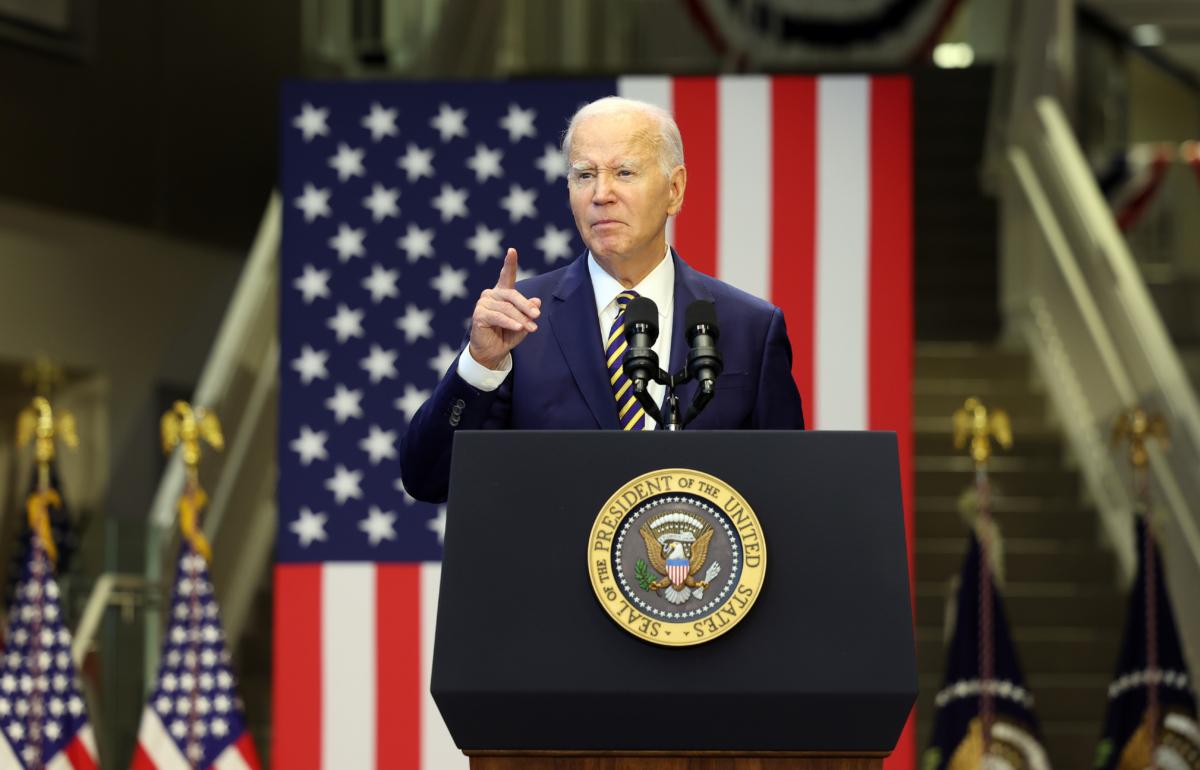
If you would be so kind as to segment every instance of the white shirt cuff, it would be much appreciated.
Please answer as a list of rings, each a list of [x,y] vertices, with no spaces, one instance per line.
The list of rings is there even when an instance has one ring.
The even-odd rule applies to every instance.
[[[469,385],[481,391],[488,392],[496,390],[504,381],[512,369],[512,359],[511,354],[506,355],[498,370],[491,370],[475,360],[471,354],[468,345],[458,359],[457,374]]]

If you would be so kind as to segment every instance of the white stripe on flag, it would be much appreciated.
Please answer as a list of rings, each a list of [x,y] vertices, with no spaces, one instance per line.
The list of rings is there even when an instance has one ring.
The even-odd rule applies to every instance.
[[[430,693],[430,685],[436,621],[436,612],[440,585],[441,563],[423,563],[420,573],[421,681],[422,693],[421,726],[422,770],[467,770],[470,761],[455,745],[435,704]]]
[[[60,751],[52,757],[50,761],[44,765],[45,770],[75,770],[73,763],[67,757],[64,751]],[[11,765],[0,765],[7,770],[9,768],[23,768],[24,765],[15,764]]]
[[[191,766],[178,748],[177,744],[167,732],[158,714],[148,707],[143,712],[138,734],[138,745],[157,770],[190,770]]]
[[[252,766],[248,763],[236,743],[227,747],[218,757],[214,762],[212,766],[213,770],[252,770]]]
[[[374,768],[376,764],[376,572],[374,564],[328,563],[322,571],[322,617],[321,661],[322,715],[321,768]]]
[[[78,732],[77,737],[83,744],[89,755],[98,762],[99,755],[95,740],[94,731],[89,722],[84,725]]]
[[[771,80],[765,76],[719,77],[718,84],[718,135],[719,157],[718,185],[719,205],[717,272],[719,278],[758,297],[770,297],[771,223],[772,201],[771,125]]]
[[[870,227],[868,205],[870,164],[869,151],[869,78],[858,76],[828,76],[819,78],[817,100],[817,205],[815,363],[816,417],[814,426],[821,429],[864,430],[867,426],[868,231]]]
[[[669,112],[673,112],[673,104],[672,83],[670,78],[659,76],[626,76],[617,79],[617,94],[622,97],[645,102],[659,106]],[[675,218],[668,218],[666,236],[669,244],[673,244]]]

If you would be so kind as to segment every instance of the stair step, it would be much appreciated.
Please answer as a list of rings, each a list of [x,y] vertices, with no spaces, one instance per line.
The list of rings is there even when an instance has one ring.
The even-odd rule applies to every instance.
[[[1030,628],[1015,627],[1009,624],[1018,659],[1027,677],[1033,674],[1068,674],[1107,677],[1115,665],[1120,633],[1081,627]],[[917,626],[918,671],[923,674],[944,674],[945,650],[942,628],[938,626]]]
[[[934,394],[918,392],[914,393],[913,401],[914,415],[921,417],[936,417],[943,416],[949,420],[956,411],[961,408],[968,397],[977,397],[990,409],[1002,408],[1012,419],[1035,420],[1044,419],[1048,413],[1046,398],[1043,394],[1027,392],[1023,393],[1011,392],[1007,394],[986,397],[971,388],[964,388],[955,393]],[[1020,440],[1021,436],[1014,433],[1014,449],[1016,440]]]
[[[975,344],[941,344],[923,343],[917,346],[914,362],[914,368],[917,379],[944,378],[1011,378],[1028,380],[1031,369],[1031,361],[1026,352],[999,350],[991,347]]]
[[[1009,470],[997,469],[991,470],[989,477],[993,499],[998,500],[1008,495],[1020,496],[1041,495],[1056,497],[1078,497],[1081,481],[1076,473],[1054,468],[1025,468]],[[927,458],[918,458],[915,485],[917,493],[924,496],[959,496],[965,488],[974,486],[974,480],[970,471],[963,471],[955,468],[920,470],[920,464],[927,462]],[[1012,458],[997,458],[997,464],[1001,461]]]
[[[1124,601],[1114,586],[1106,588],[1067,582],[1052,583],[1013,583],[1002,587],[1001,591],[1010,626],[1014,628],[1042,628],[1066,625],[1113,632],[1119,631],[1124,620]],[[916,584],[917,625],[931,627],[944,626],[945,612],[951,589],[951,581],[924,581]]]
[[[1086,582],[1104,586],[1115,584],[1117,572],[1114,555],[1093,545],[1088,546],[1044,538],[1024,538],[1006,537],[1004,541],[1004,575],[1010,584],[1030,582]],[[916,541],[916,576],[922,581],[943,582],[960,573],[966,547],[965,538],[929,538]]]
[[[1098,520],[1094,512],[1063,508],[1052,512],[1038,511],[1033,513],[1008,511],[994,512],[994,518],[1004,538],[1047,538],[1062,541],[1087,542],[1097,542]],[[929,538],[961,538],[965,543],[968,531],[966,520],[957,510],[933,510],[924,508],[918,503],[915,512],[916,536],[919,542]]]
[[[1064,453],[1063,440],[1058,433],[1047,430],[1039,433],[1026,433],[1014,437],[1014,447],[1010,450],[997,450],[1000,457],[1019,457],[1060,461]],[[947,419],[944,424],[945,430],[929,431],[921,431],[914,434],[914,448],[917,457],[962,456],[965,450],[954,448],[951,420]]]

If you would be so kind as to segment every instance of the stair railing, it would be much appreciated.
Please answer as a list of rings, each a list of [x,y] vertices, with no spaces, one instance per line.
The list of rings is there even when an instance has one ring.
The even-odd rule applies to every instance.
[[[1161,512],[1160,530],[1170,584],[1181,587],[1200,586],[1200,403],[1141,275],[1088,166],[1064,111],[1053,96],[1038,96],[1026,105],[1013,101],[1004,156],[1006,164],[1003,180],[1005,287],[1003,309],[1009,331],[1021,336],[1031,350],[1103,523],[1102,531],[1116,552],[1124,581],[1131,580],[1135,562],[1132,518],[1131,474],[1124,450],[1110,441],[1114,418],[1135,404],[1164,416],[1173,430],[1170,451],[1151,446],[1152,494]],[[1200,604],[1176,600],[1175,605],[1193,660],[1200,660]]]

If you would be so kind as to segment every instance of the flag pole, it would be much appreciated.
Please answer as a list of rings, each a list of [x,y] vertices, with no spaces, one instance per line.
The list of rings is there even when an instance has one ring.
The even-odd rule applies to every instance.
[[[176,401],[171,409],[162,416],[160,425],[163,450],[169,456],[177,447],[181,447],[185,470],[185,483],[177,504],[180,530],[183,538],[206,563],[211,563],[211,547],[200,528],[200,514],[207,503],[207,496],[199,481],[199,466],[202,455],[202,444],[207,443],[219,452],[224,448],[224,440],[218,418],[214,413],[182,401]],[[201,612],[199,591],[193,590],[189,601],[187,641],[190,649],[189,655],[192,685],[189,693],[190,707],[188,711],[188,745],[185,757],[191,768],[197,770],[197,760],[203,753],[195,726],[198,716],[200,643],[201,639]],[[200,569],[188,560],[181,560],[179,569],[187,569],[193,579],[199,576]]]
[[[1143,546],[1144,582],[1147,704],[1146,719],[1150,761],[1149,770],[1157,770],[1156,757],[1159,739],[1159,685],[1162,676],[1158,660],[1156,575],[1157,571],[1149,472],[1149,454],[1147,444],[1150,439],[1157,439],[1165,449],[1168,445],[1169,430],[1165,421],[1160,415],[1151,416],[1139,406],[1119,416],[1114,426],[1113,437],[1114,446],[1127,441],[1138,509],[1143,521]]]
[[[33,442],[37,472],[37,488],[26,498],[26,509],[30,528],[31,570],[35,578],[40,578],[42,572],[51,572],[58,558],[58,551],[52,535],[50,509],[62,507],[61,495],[52,486],[51,465],[55,459],[57,440],[73,449],[79,446],[74,416],[64,409],[56,415],[48,397],[52,386],[62,379],[61,369],[41,358],[34,366],[38,394],[26,408],[19,413],[17,421],[17,444],[21,449]],[[30,693],[30,708],[25,727],[33,753],[26,766],[30,770],[41,770],[44,766],[44,742],[41,730],[45,706],[42,690],[35,686]],[[35,683],[43,673],[40,669],[41,645],[41,621],[45,596],[40,591],[32,598],[35,610],[32,616],[29,640],[29,661],[30,673]]]
[[[979,714],[981,733],[981,768],[990,755],[992,726],[994,721],[994,616],[991,568],[989,558],[992,527],[991,516],[991,490],[987,464],[992,453],[992,438],[1007,450],[1012,444],[1011,427],[1007,414],[998,408],[990,411],[977,397],[967,399],[953,417],[955,429],[954,442],[957,449],[967,448],[975,466],[975,478],[978,501],[978,519],[976,523],[976,535],[979,541],[980,558],[979,565],[979,616],[978,620],[980,689],[979,694]]]

